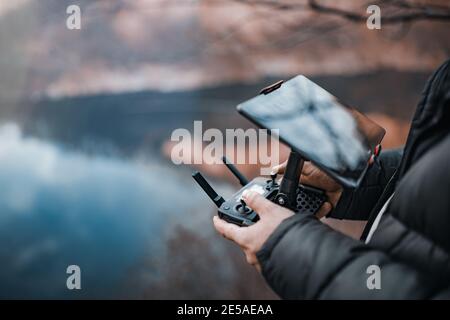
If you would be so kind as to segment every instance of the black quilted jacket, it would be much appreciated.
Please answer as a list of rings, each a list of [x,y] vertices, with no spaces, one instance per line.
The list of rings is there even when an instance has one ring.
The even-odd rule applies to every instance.
[[[355,190],[346,190],[331,216],[348,219],[368,219],[368,224],[363,234],[363,241],[376,215],[389,197],[394,195],[376,230],[368,244],[351,239],[333,230],[312,216],[296,215],[284,221],[270,237],[258,254],[264,277],[278,295],[287,299],[427,299],[450,298],[450,102],[450,61],[446,61],[433,75],[427,84],[415,114],[404,151],[394,150],[382,153],[378,162],[370,168],[361,186]],[[371,265],[379,265],[381,272],[381,289],[369,290],[367,286],[367,268]]]

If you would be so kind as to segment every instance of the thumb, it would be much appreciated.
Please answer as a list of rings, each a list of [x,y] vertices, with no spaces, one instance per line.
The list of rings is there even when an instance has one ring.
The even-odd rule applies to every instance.
[[[277,210],[277,206],[273,203],[262,196],[259,193],[252,191],[245,190],[242,195],[242,199],[245,201],[248,206],[256,212],[262,217],[265,215],[269,214]]]
[[[273,173],[282,174],[284,173],[286,168],[287,162],[288,161],[286,161],[281,164],[277,165],[273,167],[272,168],[271,170]]]

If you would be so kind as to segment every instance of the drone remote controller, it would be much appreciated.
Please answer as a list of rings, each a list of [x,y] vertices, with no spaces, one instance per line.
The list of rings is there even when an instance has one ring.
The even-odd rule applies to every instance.
[[[304,161],[300,155],[296,151],[291,151],[286,168],[285,173],[280,183],[276,182],[277,174],[272,174],[269,179],[262,177],[258,177],[249,182],[225,157],[222,158],[223,162],[238,180],[243,187],[228,200],[218,195],[210,185],[199,172],[193,173],[193,177],[212,200],[218,208],[218,216],[228,222],[241,226],[248,226],[253,224],[259,220],[258,214],[246,205],[242,198],[242,193],[246,190],[257,192],[271,201],[300,214],[315,214],[326,199],[325,191],[309,186],[298,184]]]

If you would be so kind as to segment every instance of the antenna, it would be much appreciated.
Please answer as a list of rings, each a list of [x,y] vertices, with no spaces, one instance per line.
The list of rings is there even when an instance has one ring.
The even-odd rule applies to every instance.
[[[280,205],[287,206],[292,208],[296,208],[297,187],[298,189],[299,180],[303,166],[304,160],[300,154],[293,150],[291,150],[286,167],[285,173],[283,177],[279,188],[279,192],[276,198],[276,200]]]
[[[248,184],[248,181],[246,177],[230,162],[229,161],[226,156],[223,156],[222,159],[223,162],[227,167],[239,181],[239,183],[242,185],[240,186],[244,186]]]
[[[192,174],[192,176],[195,180],[210,198],[218,208],[219,207],[226,201],[222,198],[224,197],[219,196],[211,186],[205,179],[201,174],[201,173],[197,171]]]

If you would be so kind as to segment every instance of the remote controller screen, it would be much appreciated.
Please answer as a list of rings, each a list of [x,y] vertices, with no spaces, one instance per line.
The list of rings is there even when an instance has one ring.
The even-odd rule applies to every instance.
[[[243,103],[238,106],[238,111],[262,128],[268,129],[282,141],[318,166],[343,185],[350,187],[357,187],[368,167],[368,161],[376,145],[380,143],[384,135],[385,130],[357,111],[342,104],[331,94],[305,77],[300,75],[282,84],[280,88],[266,94],[262,94]],[[274,129],[279,129],[278,134]]]

